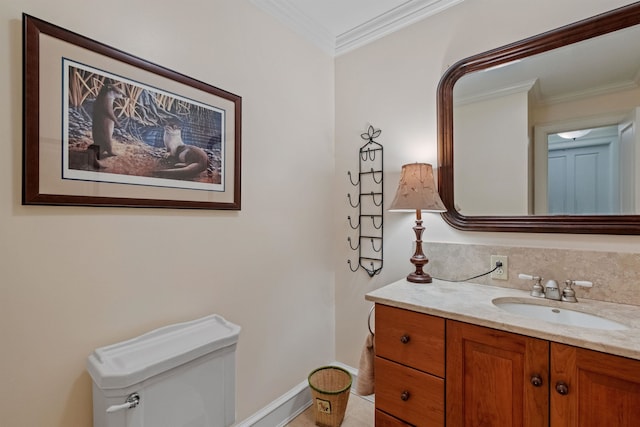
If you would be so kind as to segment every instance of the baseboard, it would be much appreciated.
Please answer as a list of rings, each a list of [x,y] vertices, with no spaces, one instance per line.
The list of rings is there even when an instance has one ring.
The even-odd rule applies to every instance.
[[[305,380],[248,418],[235,425],[235,427],[281,427],[285,425],[309,407],[312,403],[311,393],[306,378]],[[353,376],[352,392],[354,392],[357,381],[358,370],[350,366],[338,362],[334,362],[329,365],[340,367],[348,371]],[[373,396],[361,396],[368,400],[373,401]]]
[[[283,395],[248,418],[235,425],[238,427],[264,427],[283,426],[302,412],[311,405],[312,401],[310,392],[307,381],[305,380]]]

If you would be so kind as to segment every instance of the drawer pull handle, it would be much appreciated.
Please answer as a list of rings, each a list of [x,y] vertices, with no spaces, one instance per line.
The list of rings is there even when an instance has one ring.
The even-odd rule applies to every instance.
[[[532,376],[530,380],[531,384],[535,387],[539,387],[541,386],[543,382],[541,377],[537,374],[536,374]]]
[[[400,398],[402,399],[400,400],[406,401],[410,398],[410,394],[408,390],[407,392],[406,390],[402,392]]]
[[[558,382],[556,385],[556,391],[561,395],[567,395],[569,391],[567,384],[563,382]]]
[[[410,336],[406,334],[405,334],[401,336],[400,340],[403,344],[407,344],[410,340]]]

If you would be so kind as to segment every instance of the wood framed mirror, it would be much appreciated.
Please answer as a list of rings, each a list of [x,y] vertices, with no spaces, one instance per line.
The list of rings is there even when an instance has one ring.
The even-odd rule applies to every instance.
[[[640,235],[640,67],[640,1],[518,42],[463,59],[449,68],[440,80],[437,96],[439,165],[438,172],[440,195],[448,210],[442,217],[452,227],[468,231],[486,231]],[[567,131],[598,129],[589,138],[601,135],[600,127],[613,126],[625,131],[606,144],[612,148],[604,162],[594,163],[592,155],[557,161],[551,155],[558,134]],[[599,163],[606,165],[608,180],[598,196],[586,191],[584,200],[577,197],[583,187],[594,186],[592,177],[580,175],[593,171]],[[564,173],[570,169],[572,174],[567,180],[578,184],[570,191],[553,179],[553,171]],[[557,208],[551,194],[574,192],[573,199],[561,200],[571,208]],[[605,207],[596,207],[592,202],[606,197]],[[612,81],[599,81],[605,70]],[[503,201],[514,202],[509,206],[501,206]],[[563,71],[551,76],[548,70]],[[626,175],[620,177],[617,170],[624,170]],[[602,51],[596,50],[595,45],[604,46]],[[507,110],[499,110],[497,105],[506,106]],[[590,86],[577,86],[586,81]],[[604,105],[613,105],[605,112]]]

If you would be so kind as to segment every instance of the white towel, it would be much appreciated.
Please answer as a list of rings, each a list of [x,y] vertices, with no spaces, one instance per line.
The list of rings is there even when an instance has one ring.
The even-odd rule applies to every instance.
[[[364,396],[373,394],[375,391],[374,359],[375,355],[374,342],[374,337],[372,334],[368,334],[366,338],[364,346],[362,350],[359,365],[358,377],[357,378],[356,392],[360,395]]]

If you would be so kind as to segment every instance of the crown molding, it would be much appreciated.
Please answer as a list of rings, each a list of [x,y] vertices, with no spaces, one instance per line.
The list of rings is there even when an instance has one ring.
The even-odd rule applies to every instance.
[[[436,14],[464,1],[465,0],[410,0],[399,6],[388,11],[383,14],[364,23],[336,37],[335,50],[335,55],[337,56],[367,44],[428,17]]]
[[[515,94],[522,93],[536,92],[535,90],[538,85],[538,80],[536,79],[515,83],[510,86],[506,86],[498,89],[491,89],[491,90],[464,97],[454,99],[454,107],[457,107],[469,104],[496,99]]]
[[[295,7],[290,0],[250,0],[250,2],[265,12],[273,16],[297,33],[303,36],[315,44],[328,54],[335,55],[335,36],[324,26]]]
[[[581,100],[598,96],[605,95],[621,91],[630,91],[638,89],[638,83],[634,80],[623,82],[617,82],[586,89],[581,91],[577,91],[569,94],[560,95],[551,97],[547,97],[541,100],[538,105],[550,105]]]
[[[465,0],[408,0],[402,4],[341,34],[332,34],[330,30],[297,8],[292,0],[249,0],[257,7],[275,17],[294,31],[308,39],[330,55],[337,56],[372,42],[389,34],[442,11]]]

